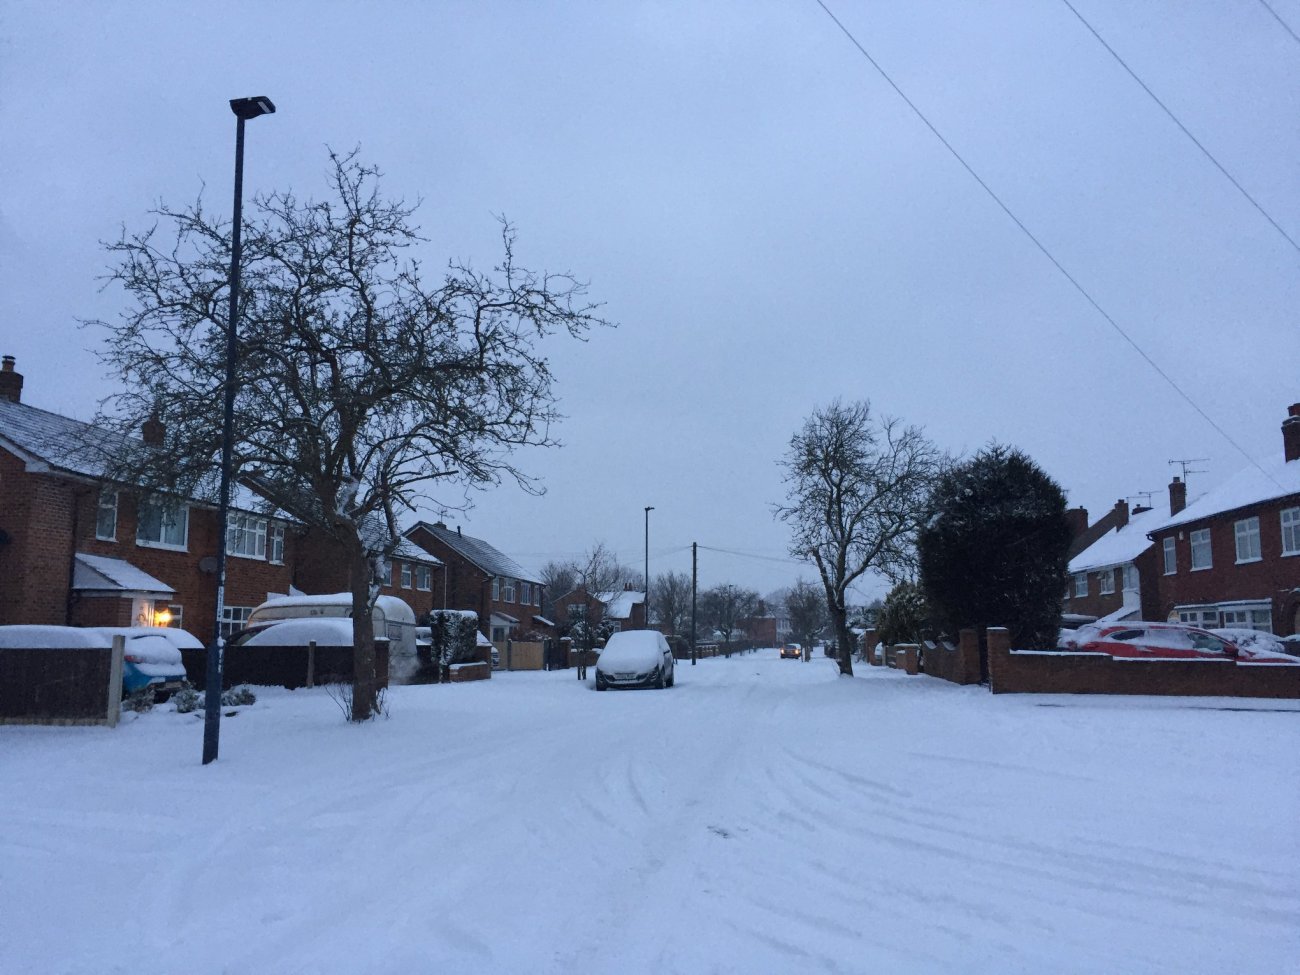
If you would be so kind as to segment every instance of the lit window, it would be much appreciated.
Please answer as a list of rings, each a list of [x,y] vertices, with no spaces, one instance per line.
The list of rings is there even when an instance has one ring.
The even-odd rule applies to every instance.
[[[1193,531],[1190,535],[1191,547],[1191,570],[1207,569],[1212,567],[1212,557],[1210,528]]]
[[[1171,575],[1176,574],[1177,569],[1176,548],[1176,540],[1172,535],[1163,539],[1163,549],[1164,575]]]
[[[1257,561],[1261,559],[1260,523],[1258,516],[1240,520],[1235,523],[1236,559],[1238,563]]]
[[[266,519],[243,513],[230,512],[228,521],[226,553],[249,558],[265,559],[267,547],[268,523]]]
[[[101,491],[98,502],[96,521],[96,538],[101,540],[112,541],[116,540],[118,491],[106,488]]]
[[[1282,510],[1281,514],[1282,550],[1282,555],[1300,555],[1300,507]]]
[[[403,563],[401,567],[401,587],[405,589],[412,589],[413,581],[413,566],[409,563]]]
[[[136,540],[139,545],[167,547],[182,549],[186,547],[188,526],[188,508],[184,506],[149,500],[140,502],[138,513]]]
[[[1107,569],[1099,574],[1099,592],[1103,595],[1115,593],[1115,575],[1113,569]]]
[[[1076,573],[1074,576],[1074,593],[1075,597],[1087,597],[1088,593],[1088,578],[1087,573]]]

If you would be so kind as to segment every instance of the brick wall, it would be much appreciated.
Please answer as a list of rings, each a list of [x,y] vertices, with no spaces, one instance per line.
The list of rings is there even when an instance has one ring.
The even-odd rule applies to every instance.
[[[349,566],[340,545],[317,530],[309,530],[298,535],[293,572],[293,584],[306,594],[324,594],[350,591]],[[415,574],[412,570],[412,585],[409,589],[401,586],[401,567],[410,560],[393,558],[390,578],[380,586],[380,594],[399,597],[410,606],[418,619],[434,608],[443,608],[442,566],[431,566],[431,584],[429,589],[422,590],[415,587]]]
[[[1012,651],[1007,629],[988,628],[987,633],[991,690],[995,693],[1051,693],[1300,698],[1300,665],[1284,666],[1240,664],[1229,660],[1118,660],[1105,654],[1040,651]]]
[[[932,648],[927,645],[922,656],[921,669],[923,673],[958,684],[976,684],[980,682],[980,657],[978,633],[970,628],[960,631],[958,645],[950,648],[941,642]]]

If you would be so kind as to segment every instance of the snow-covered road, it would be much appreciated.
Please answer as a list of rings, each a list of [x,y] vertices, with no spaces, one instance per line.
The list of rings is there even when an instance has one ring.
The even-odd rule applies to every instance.
[[[351,728],[323,691],[262,691],[258,704],[223,722],[221,761],[201,768],[201,720],[161,709],[112,730],[0,728],[0,971],[7,973],[214,972],[753,973],[844,972],[1285,972],[1300,958],[1300,711],[1295,702],[992,696],[985,690],[861,668],[858,679],[838,679],[832,661],[782,661],[771,651],[680,666],[675,689],[597,694],[569,673],[508,673],[478,684],[393,689],[389,719]]]

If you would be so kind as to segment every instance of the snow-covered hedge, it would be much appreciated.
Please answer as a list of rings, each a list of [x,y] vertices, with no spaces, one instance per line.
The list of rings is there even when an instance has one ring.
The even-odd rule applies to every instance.
[[[433,661],[444,666],[476,660],[479,646],[478,614],[472,611],[456,610],[431,610],[426,619],[430,630],[430,653]]]

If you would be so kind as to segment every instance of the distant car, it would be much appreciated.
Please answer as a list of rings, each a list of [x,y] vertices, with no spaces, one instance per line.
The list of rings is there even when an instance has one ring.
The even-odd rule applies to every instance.
[[[202,649],[202,643],[197,638],[183,630],[161,627],[94,627],[88,628],[107,637],[122,635],[125,639],[122,683],[124,696],[151,688],[156,699],[165,700],[182,687],[187,678],[180,649]]]
[[[1106,653],[1114,657],[1141,659],[1230,659],[1263,664],[1294,664],[1295,660],[1284,654],[1250,646],[1243,646],[1203,629],[1185,624],[1130,622],[1099,627],[1095,633],[1080,634],[1079,650]]]
[[[786,643],[780,647],[780,656],[782,659],[789,658],[800,659],[802,656],[802,648],[800,644],[794,643]]]
[[[667,641],[661,633],[653,630],[619,631],[610,637],[596,662],[596,689],[601,692],[611,687],[653,687],[661,689],[674,685],[674,659]]]

